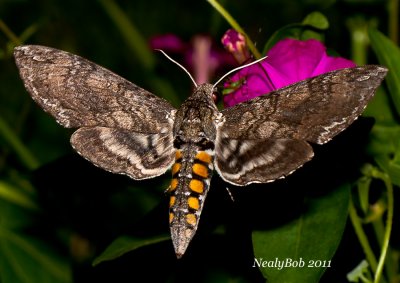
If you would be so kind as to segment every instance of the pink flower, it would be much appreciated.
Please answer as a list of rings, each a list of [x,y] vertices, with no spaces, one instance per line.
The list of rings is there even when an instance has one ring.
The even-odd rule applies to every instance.
[[[288,85],[331,71],[356,66],[353,62],[344,58],[328,56],[326,52],[326,47],[319,41],[312,39],[302,41],[288,38],[280,41],[267,53],[268,57],[260,63],[241,70],[231,77],[231,81],[225,84],[225,88],[233,90],[224,96],[224,103],[225,107],[229,107],[239,103],[270,92]]]
[[[152,37],[149,42],[152,49],[161,49],[165,51],[165,52],[178,53],[182,52],[187,48],[185,43],[177,36],[169,33],[169,34],[160,35]]]
[[[243,64],[244,63],[250,58],[250,54],[247,45],[246,41],[245,36],[233,29],[229,29],[223,36],[221,40],[222,44],[224,45],[225,49],[231,53],[239,64]]]

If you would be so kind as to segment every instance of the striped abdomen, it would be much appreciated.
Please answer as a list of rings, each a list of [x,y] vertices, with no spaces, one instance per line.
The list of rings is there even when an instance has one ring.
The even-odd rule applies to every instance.
[[[208,191],[213,170],[214,151],[210,150],[200,150],[198,146],[189,144],[181,149],[176,151],[175,162],[172,168],[172,181],[169,189],[170,197],[170,211],[169,216],[171,235],[177,257],[179,258],[183,255],[196,231],[199,221],[205,198]]]

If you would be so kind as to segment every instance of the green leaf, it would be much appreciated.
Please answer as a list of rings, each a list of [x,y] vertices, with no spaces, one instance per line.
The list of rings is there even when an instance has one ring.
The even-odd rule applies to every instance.
[[[378,88],[378,89],[375,95],[372,99],[368,104],[365,110],[362,115],[366,117],[374,117],[377,123],[394,123],[395,121],[394,114],[391,107],[390,106],[390,98],[389,98],[387,93],[385,92],[383,88]]]
[[[264,276],[270,283],[301,282],[313,283],[318,281],[329,264],[340,242],[348,214],[349,196],[350,185],[345,185],[320,198],[305,198],[304,203],[304,213],[297,219],[274,230],[258,231],[253,232],[253,242],[255,255],[255,259],[269,261],[276,261],[274,260],[304,263],[304,267],[284,267],[280,270],[276,267],[261,266],[260,269]],[[313,267],[309,266],[314,263]]]
[[[52,251],[44,244],[33,239],[0,227],[0,281],[3,283],[65,283],[72,282],[70,266],[67,261]]]
[[[400,186],[400,165],[391,161],[387,156],[377,156],[375,157],[375,161],[379,166],[380,168],[390,176],[392,183],[398,186]]]
[[[37,215],[34,211],[30,210],[24,209],[10,202],[0,198],[0,228],[5,228],[11,230],[21,230],[26,229],[32,226],[32,222],[37,221]]]
[[[380,63],[385,66],[388,67],[389,71],[386,77],[386,80],[392,100],[394,104],[398,115],[400,115],[400,51],[399,47],[395,45],[392,41],[380,32],[374,28],[370,28],[368,31],[372,47],[376,54]]]
[[[37,204],[25,193],[24,193],[18,188],[11,184],[7,182],[3,181],[0,180],[0,198],[1,198],[24,208],[30,209],[37,210],[38,208]]]
[[[162,235],[158,235],[158,236],[146,238],[142,238],[129,236],[122,236],[113,241],[106,249],[101,255],[94,259],[93,264],[94,266],[104,261],[112,260],[121,256],[128,252],[132,251],[141,247],[158,243],[165,241],[170,240],[170,236]]]
[[[400,126],[395,124],[391,124],[387,125],[376,123],[370,133],[370,137],[368,147],[368,152],[374,156],[385,155],[394,155],[398,151],[400,138]]]
[[[324,30],[328,29],[329,28],[329,24],[328,19],[321,13],[316,11],[307,15],[302,22],[303,25],[308,25],[317,29]]]
[[[272,48],[279,40],[286,38],[295,38],[300,40],[304,40],[308,39],[313,38],[323,41],[323,36],[320,31],[327,29],[329,25],[327,18],[322,14],[318,12],[313,12],[306,16],[301,23],[296,23],[285,26],[275,32],[270,38],[265,45],[262,54],[266,54],[268,50]]]

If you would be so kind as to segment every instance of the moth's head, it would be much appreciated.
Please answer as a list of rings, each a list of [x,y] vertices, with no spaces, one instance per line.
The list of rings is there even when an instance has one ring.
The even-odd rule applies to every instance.
[[[196,87],[196,88],[193,94],[195,96],[206,97],[204,98],[210,99],[208,98],[214,99],[213,96],[216,90],[214,86],[212,84],[208,83],[204,83]]]

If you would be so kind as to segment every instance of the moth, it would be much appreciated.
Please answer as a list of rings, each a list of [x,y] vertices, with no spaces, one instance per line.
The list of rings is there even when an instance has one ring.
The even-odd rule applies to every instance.
[[[27,45],[14,48],[14,54],[24,85],[34,100],[63,126],[69,128],[78,128],[71,137],[71,144],[78,153],[97,166],[114,173],[124,174],[138,181],[159,176],[171,168],[172,180],[168,189],[169,197],[169,221],[172,240],[177,258],[182,257],[196,232],[214,168],[225,182],[238,186],[243,186],[253,183],[266,183],[287,176],[313,157],[313,150],[310,144],[324,144],[351,124],[362,112],[387,73],[387,68],[374,65],[342,69],[308,79],[226,109],[218,111],[212,96],[215,87],[208,83],[197,86],[194,91],[177,110],[166,101],[141,88],[106,69],[76,55],[44,46]]]

